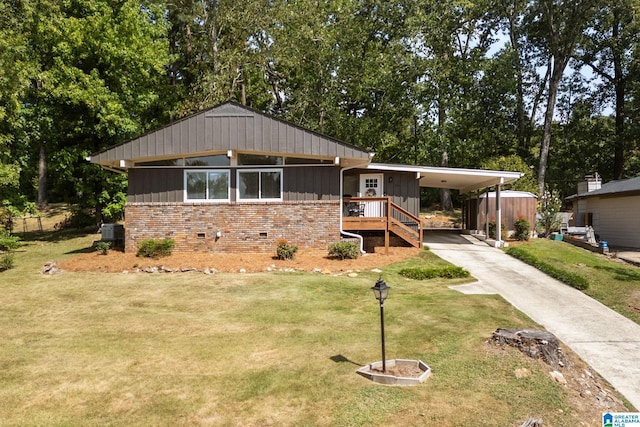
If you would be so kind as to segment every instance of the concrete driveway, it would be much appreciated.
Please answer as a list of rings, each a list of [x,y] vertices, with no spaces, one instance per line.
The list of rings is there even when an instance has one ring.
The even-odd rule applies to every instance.
[[[538,270],[470,236],[453,233],[430,233],[425,233],[425,243],[433,253],[450,262],[466,269],[477,279],[476,283],[455,287],[459,291],[466,293],[485,293],[498,294],[514,306],[557,337],[575,352],[633,404],[635,408],[640,409],[640,325],[622,316],[579,291],[551,278]],[[509,327],[509,325],[496,325],[496,327]]]

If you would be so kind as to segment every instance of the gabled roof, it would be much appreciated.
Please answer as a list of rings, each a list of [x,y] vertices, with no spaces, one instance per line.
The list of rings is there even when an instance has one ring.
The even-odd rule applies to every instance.
[[[372,163],[368,165],[368,169],[409,172],[416,172],[420,187],[456,189],[464,193],[500,184],[501,185],[507,184],[515,181],[522,176],[522,172],[517,172],[486,170],[454,168],[415,166],[392,164],[382,164]]]
[[[579,195],[575,194],[566,198],[568,200],[591,197],[609,197],[618,195],[621,196],[640,194],[640,176],[638,177],[622,180],[611,181],[602,185],[600,189],[595,190]]]
[[[210,109],[197,113],[119,145],[104,150],[91,156],[90,161],[106,167],[129,167],[134,162],[172,158],[191,155],[195,156],[215,152],[224,152],[235,150],[265,154],[275,154],[305,157],[340,157],[342,162],[350,160],[360,163],[368,162],[370,155],[367,151],[340,141],[232,102],[227,102]]]

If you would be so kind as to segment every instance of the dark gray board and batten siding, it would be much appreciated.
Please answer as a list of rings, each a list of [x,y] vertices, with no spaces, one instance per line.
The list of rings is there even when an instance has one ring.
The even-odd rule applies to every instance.
[[[340,200],[339,175],[339,168],[328,166],[303,166],[299,167],[284,167],[283,172],[283,201],[315,201]],[[184,168],[134,168],[129,170],[128,202],[145,203],[178,203],[184,201]],[[236,169],[232,167],[230,176],[231,182],[230,196],[231,201],[235,201],[236,191]]]
[[[232,103],[226,103],[214,108],[191,116],[117,146],[108,149],[92,156],[91,162],[111,166],[118,166],[120,160],[131,161],[143,161],[147,159],[179,157],[184,155],[235,150],[262,153],[273,153],[301,157],[336,157],[367,160],[370,154],[361,149],[252,110]]]

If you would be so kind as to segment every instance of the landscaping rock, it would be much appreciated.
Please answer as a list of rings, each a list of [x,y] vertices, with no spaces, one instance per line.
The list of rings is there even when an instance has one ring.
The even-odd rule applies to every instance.
[[[550,376],[557,382],[563,385],[567,385],[567,381],[562,373],[558,371],[552,371],[548,373],[550,374]]]
[[[41,270],[41,274],[47,275],[51,275],[61,273],[63,270],[57,268],[57,263],[55,262],[46,262]]]
[[[543,425],[543,421],[540,417],[540,419],[532,418],[530,418],[524,422],[520,427],[542,427]]]

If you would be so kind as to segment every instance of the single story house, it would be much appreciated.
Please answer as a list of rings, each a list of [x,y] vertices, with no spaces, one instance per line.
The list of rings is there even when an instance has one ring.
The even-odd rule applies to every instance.
[[[595,176],[589,176],[582,182],[578,184],[578,193],[565,199],[573,204],[573,215],[574,225],[578,227],[592,226],[600,241],[606,241],[609,246],[635,248],[640,248],[640,177],[622,180],[611,181],[602,185],[600,177],[596,174]]]
[[[128,195],[125,210],[125,251],[135,252],[140,241],[146,239],[173,238],[178,251],[243,252],[272,252],[280,238],[301,247],[325,250],[343,237],[357,238],[363,250],[367,239],[377,238],[388,249],[390,244],[402,242],[419,247],[422,243],[422,227],[420,219],[420,187],[449,188],[467,192],[514,181],[522,175],[515,172],[411,166],[372,163],[373,153],[238,104],[227,102],[178,121],[134,139],[92,155],[88,160],[112,171],[128,174]]]

